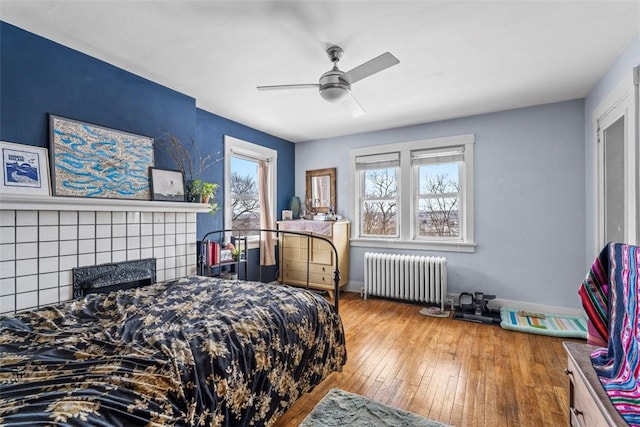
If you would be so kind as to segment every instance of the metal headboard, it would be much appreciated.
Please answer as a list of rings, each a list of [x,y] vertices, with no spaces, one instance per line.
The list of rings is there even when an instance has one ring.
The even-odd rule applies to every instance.
[[[208,232],[202,237],[201,241],[203,242],[212,237],[223,238],[230,236],[238,239],[246,237],[247,233],[258,234],[261,243],[262,237],[262,233],[274,233],[279,242],[281,235],[293,235],[307,237],[307,288],[309,285],[309,279],[310,269],[309,269],[311,245],[311,239],[317,239],[326,242],[334,252],[336,268],[333,273],[334,291],[334,306],[337,313],[339,310],[339,287],[340,277],[338,251],[331,240],[320,235],[303,232],[286,230],[253,228],[255,229],[221,229]],[[203,251],[199,251],[201,252],[198,259],[198,265],[200,273],[203,274],[206,266],[206,260]]]

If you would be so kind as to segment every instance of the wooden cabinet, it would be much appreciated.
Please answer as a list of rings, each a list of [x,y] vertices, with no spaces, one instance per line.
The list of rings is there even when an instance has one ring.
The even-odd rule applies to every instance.
[[[336,267],[335,253],[328,243],[322,240],[310,238],[302,235],[280,234],[279,239],[279,281],[286,284],[328,291],[332,299],[334,288],[334,271]],[[296,220],[294,221],[281,221],[277,223],[279,230],[303,233],[313,236],[319,236],[329,239],[337,249],[340,274],[339,288],[344,287],[349,280],[349,221],[318,221]]]
[[[614,407],[599,380],[591,362],[590,355],[597,347],[574,342],[563,342],[568,358],[568,363],[565,372],[569,378],[569,425],[573,427],[600,427],[623,426],[628,425]]]

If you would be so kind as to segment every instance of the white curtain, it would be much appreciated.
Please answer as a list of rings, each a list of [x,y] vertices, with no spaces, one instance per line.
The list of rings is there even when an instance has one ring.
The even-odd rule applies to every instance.
[[[260,228],[265,229],[273,229],[273,221],[271,217],[271,212],[269,196],[269,166],[268,162],[264,160],[259,160],[259,192],[260,214]],[[267,266],[275,264],[275,246],[273,233],[261,232],[260,265]]]

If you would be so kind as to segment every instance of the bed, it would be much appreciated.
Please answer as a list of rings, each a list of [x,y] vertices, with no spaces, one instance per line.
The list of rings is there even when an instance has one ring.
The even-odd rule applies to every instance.
[[[282,221],[291,225],[304,223],[317,225],[310,230],[306,228],[278,229],[247,228],[243,229],[222,229],[211,231],[205,234],[200,242],[198,258],[198,270],[202,275],[221,274],[222,268],[238,263],[230,260],[223,262],[220,250],[230,243],[239,243],[240,247],[247,248],[247,239],[252,239],[258,259],[266,265],[275,267],[275,272],[270,279],[265,279],[262,273],[262,266],[259,267],[258,280],[262,282],[272,280],[296,286],[302,286],[308,289],[319,289],[327,291],[337,312],[339,308],[339,296],[343,277],[340,268],[348,268],[348,257],[343,257],[347,244],[348,226],[343,243],[342,251],[338,249],[326,232],[326,221]],[[285,281],[285,275],[279,274],[280,267],[285,268],[287,260],[296,262],[299,275],[292,281]],[[311,276],[320,271],[325,272],[325,268],[331,275],[331,279],[327,279],[320,288],[311,283]],[[282,244],[285,238],[295,244],[286,248]],[[247,278],[247,265],[245,261],[240,261],[244,266],[244,277]],[[216,249],[209,249],[212,242]],[[280,252],[280,256],[276,254],[276,248]],[[340,263],[346,259],[347,265]],[[269,246],[273,249],[269,255]],[[285,248],[288,256],[284,256]],[[247,251],[242,251],[246,257]],[[241,265],[236,265],[239,271]],[[212,257],[211,252],[217,255]]]
[[[0,425],[27,425],[174,426],[271,425],[303,394],[310,391],[332,372],[339,371],[347,360],[343,329],[335,307],[323,298],[309,291],[283,286],[193,276],[173,281],[106,293],[90,294],[73,301],[0,318]]]

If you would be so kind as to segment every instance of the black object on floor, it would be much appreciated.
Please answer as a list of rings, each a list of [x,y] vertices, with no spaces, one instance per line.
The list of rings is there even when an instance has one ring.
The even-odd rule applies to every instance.
[[[481,314],[476,314],[475,310],[468,310],[457,308],[454,314],[454,319],[469,321],[479,323],[499,325],[501,323],[501,319],[500,312],[496,310],[483,310]]]
[[[496,298],[496,295],[488,295],[481,292],[470,293],[464,292],[459,295],[459,307],[454,314],[454,319],[464,320],[473,322],[489,324],[501,324],[501,317],[500,312],[496,310],[492,310],[488,308],[488,302]]]

